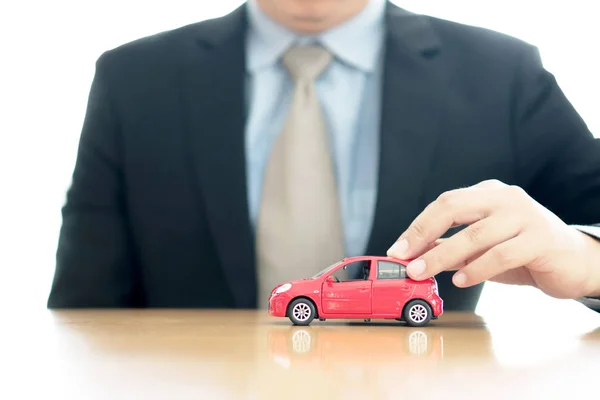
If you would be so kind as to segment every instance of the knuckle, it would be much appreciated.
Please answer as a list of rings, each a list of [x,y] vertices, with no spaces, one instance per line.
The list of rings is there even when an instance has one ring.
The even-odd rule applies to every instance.
[[[512,261],[513,258],[511,254],[507,251],[503,249],[497,248],[499,247],[495,247],[488,251],[490,251],[490,255],[494,262],[499,265],[510,265]]]
[[[440,194],[437,199],[437,202],[441,205],[445,207],[451,206],[453,204],[455,197],[455,193],[452,191],[447,191]]]
[[[427,233],[426,229],[423,224],[419,222],[416,222],[409,228],[410,234],[414,239],[421,240],[425,239],[427,237]]]
[[[465,229],[464,230],[464,234],[467,240],[472,243],[478,243],[480,240],[485,230],[485,227],[480,224],[473,224],[475,225],[471,225]]]
[[[432,273],[436,273],[444,269],[446,262],[442,256],[436,252],[432,252],[424,257],[427,267],[428,271]]]
[[[493,178],[495,179],[491,179],[484,181],[491,186],[499,187],[503,187],[507,185],[506,184],[498,179],[497,179]]]
[[[488,179],[482,181],[474,186],[474,187],[486,189],[496,189],[506,187],[507,185],[501,181],[497,179]]]
[[[511,185],[505,188],[511,199],[518,199],[525,198],[528,196],[527,195],[523,188],[520,187],[515,185]]]

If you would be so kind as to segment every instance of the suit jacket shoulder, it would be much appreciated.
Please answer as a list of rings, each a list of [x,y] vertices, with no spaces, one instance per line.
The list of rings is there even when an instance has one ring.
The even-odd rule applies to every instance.
[[[159,69],[163,66],[167,67],[180,64],[189,46],[195,44],[206,46],[211,46],[228,39],[245,27],[243,6],[224,16],[190,24],[144,37],[128,42],[106,51],[99,57],[98,66],[119,74],[124,78],[134,78],[151,69]]]
[[[430,28],[436,35],[440,44],[441,51],[439,57],[457,80],[461,88],[468,88],[474,84],[481,86],[481,82],[492,83],[503,78],[506,82],[496,82],[501,87],[512,87],[519,74],[526,70],[534,70],[538,73],[548,74],[543,68],[538,48],[522,39],[500,32],[485,28],[428,16],[423,16]]]
[[[442,45],[452,49],[461,49],[473,52],[475,56],[479,56],[488,57],[499,61],[506,60],[506,56],[516,55],[521,52],[530,50],[534,45],[522,39],[497,31],[491,29],[428,16],[427,18],[431,26],[437,33],[442,43]]]

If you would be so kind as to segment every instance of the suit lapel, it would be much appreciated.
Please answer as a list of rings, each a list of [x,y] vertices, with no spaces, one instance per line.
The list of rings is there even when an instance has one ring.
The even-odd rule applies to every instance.
[[[198,183],[197,187],[206,209],[205,214],[214,239],[214,245],[238,308],[253,308],[256,302],[255,275],[253,241],[247,206],[244,142],[245,118],[245,93],[244,89],[245,59],[245,9],[243,5],[232,13],[220,19],[209,21],[199,26],[202,30],[187,46],[181,77],[184,108],[188,123],[189,155]],[[218,268],[209,264],[206,268]]]
[[[447,72],[442,69],[439,60],[440,43],[424,17],[409,13],[393,5],[388,4],[382,103],[378,194],[373,228],[368,247],[368,254],[385,254],[387,249],[425,206],[422,196],[437,142],[437,136],[443,129],[441,121],[443,106],[440,101],[447,86],[446,81]]]

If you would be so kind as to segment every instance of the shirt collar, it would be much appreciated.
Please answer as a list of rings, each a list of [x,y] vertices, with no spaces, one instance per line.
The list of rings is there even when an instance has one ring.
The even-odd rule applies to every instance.
[[[300,36],[281,25],[262,12],[255,0],[247,0],[250,32],[249,39],[248,70],[254,71],[274,64],[293,43],[300,42],[318,42],[331,51],[337,59],[363,71],[370,72],[375,69],[384,34],[384,16],[386,0],[370,0],[361,12],[343,24],[321,33],[313,37],[306,37]]]

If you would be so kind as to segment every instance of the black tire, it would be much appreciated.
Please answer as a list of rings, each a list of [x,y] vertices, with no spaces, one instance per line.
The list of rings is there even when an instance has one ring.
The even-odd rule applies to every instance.
[[[310,324],[316,315],[316,310],[312,302],[304,298],[300,298],[291,302],[288,308],[288,317],[294,325],[300,325],[305,326]]]
[[[428,303],[422,300],[414,300],[405,306],[403,315],[404,319],[409,326],[417,327],[421,327],[427,325],[430,321],[432,317],[432,312],[431,308]]]

